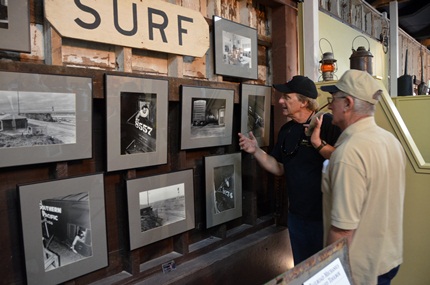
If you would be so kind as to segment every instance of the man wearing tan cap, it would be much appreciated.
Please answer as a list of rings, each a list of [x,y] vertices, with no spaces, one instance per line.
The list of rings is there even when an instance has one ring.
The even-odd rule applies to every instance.
[[[332,153],[328,167],[324,172],[322,185],[325,234],[328,245],[341,238],[346,237],[348,241],[352,275],[356,284],[389,284],[396,274],[402,261],[402,242],[403,207],[405,190],[405,168],[406,160],[404,151],[399,141],[389,132],[376,125],[374,118],[375,107],[382,92],[379,83],[365,71],[355,70],[347,70],[335,85],[323,86],[322,90],[331,93],[332,97],[328,98],[329,106],[333,114],[333,123],[342,129],[342,133],[335,145],[336,150]],[[322,123],[318,120],[316,129]]]

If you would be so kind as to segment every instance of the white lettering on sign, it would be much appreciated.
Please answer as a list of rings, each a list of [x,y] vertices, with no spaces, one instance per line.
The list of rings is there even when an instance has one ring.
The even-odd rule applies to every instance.
[[[304,285],[351,285],[347,277],[339,258],[338,258],[332,262],[312,277],[302,284]]]
[[[169,53],[200,57],[204,56],[209,46],[209,26],[200,12],[158,0],[49,0],[45,0],[45,17],[58,32],[61,36],[78,39],[151,50]]]

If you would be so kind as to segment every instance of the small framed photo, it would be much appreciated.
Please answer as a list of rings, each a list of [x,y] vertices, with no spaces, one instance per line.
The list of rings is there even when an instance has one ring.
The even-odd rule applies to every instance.
[[[0,157],[0,167],[12,166],[90,158],[92,157],[92,78],[56,75],[8,72],[0,71]],[[15,1],[8,1],[9,4]]]
[[[29,4],[29,0],[11,0],[7,1],[2,0],[0,3],[0,50],[2,50],[31,53],[30,35]]]
[[[168,99],[168,80],[110,75],[106,75],[107,128],[107,170],[111,171],[149,166],[163,164],[167,163],[167,131]]]
[[[204,158],[205,168],[206,194],[206,218],[207,228],[209,228],[242,216],[242,191],[241,158],[241,153],[225,154],[226,155],[209,156]]]
[[[194,211],[194,198],[193,169],[181,171],[141,178],[127,180],[127,193],[129,216],[130,250],[132,250],[146,245],[178,234],[194,228],[195,224]]]
[[[252,131],[260,146],[268,146],[270,141],[270,118],[271,96],[271,87],[259,85],[241,84],[241,133],[247,135]]]
[[[234,94],[234,90],[230,89],[211,88],[192,86],[182,86],[182,105],[181,138],[181,149],[189,149],[214,146],[226,145],[231,144],[232,140],[233,116]]]
[[[107,247],[103,174],[85,176],[18,186],[22,225],[27,279],[28,285],[49,284],[58,284],[91,272],[107,266]]]
[[[215,63],[215,74],[224,75],[235,77],[251,79],[258,79],[258,67],[257,58],[258,54],[257,33],[256,29],[215,16],[213,17],[214,27],[214,41]]]

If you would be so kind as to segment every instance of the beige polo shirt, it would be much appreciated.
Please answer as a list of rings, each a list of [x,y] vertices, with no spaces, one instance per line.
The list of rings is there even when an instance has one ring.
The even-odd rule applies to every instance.
[[[325,232],[326,237],[331,224],[339,229],[356,230],[349,252],[350,256],[351,269],[355,283],[368,285],[376,284],[377,276],[385,273],[402,263],[403,229],[403,206],[405,190],[405,169],[406,159],[404,151],[400,143],[392,134],[376,125],[373,117],[368,117],[357,122],[345,129],[335,145],[336,149],[330,159],[328,167],[323,170],[323,205]]]

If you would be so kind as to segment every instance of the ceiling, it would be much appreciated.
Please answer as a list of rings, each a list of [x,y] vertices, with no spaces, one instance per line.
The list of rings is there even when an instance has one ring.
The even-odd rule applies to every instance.
[[[430,48],[430,1],[426,0],[398,0],[398,15],[399,27],[412,37],[422,44],[428,48]],[[380,12],[387,12],[388,17],[390,20],[389,6],[390,0],[366,0],[370,5]]]

